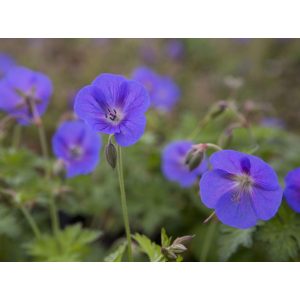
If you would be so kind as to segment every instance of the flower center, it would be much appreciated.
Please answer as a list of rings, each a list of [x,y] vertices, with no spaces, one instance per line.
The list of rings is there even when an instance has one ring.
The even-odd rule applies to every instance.
[[[235,179],[239,184],[239,186],[243,189],[248,189],[252,187],[253,183],[253,179],[247,174],[243,174],[241,175],[237,175],[235,178]]]
[[[233,192],[232,200],[236,202],[238,202],[240,201],[242,196],[246,193],[251,193],[253,184],[254,182],[250,175],[244,173],[242,174],[233,176],[233,179],[236,183],[236,188],[234,194]]]
[[[118,113],[116,109],[108,108],[107,107],[107,112],[105,114],[105,118],[109,120],[113,123],[117,123],[121,121],[121,116],[119,112]]]
[[[81,147],[80,146],[74,145],[75,146],[71,146],[70,149],[70,155],[72,159],[77,159],[81,158],[82,154],[83,156],[83,151]]]

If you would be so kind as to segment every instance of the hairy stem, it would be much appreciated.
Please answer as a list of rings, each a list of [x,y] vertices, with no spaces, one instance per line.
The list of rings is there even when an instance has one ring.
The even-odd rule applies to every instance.
[[[120,189],[121,199],[121,204],[126,235],[128,246],[127,244],[128,256],[129,261],[133,261],[131,235],[129,222],[127,205],[126,200],[126,195],[124,182],[123,169],[122,155],[122,151],[121,147],[117,144],[117,155],[118,153],[117,166],[118,176]]]
[[[27,208],[22,205],[19,205],[19,207],[29,224],[36,238],[38,239],[42,236],[41,235],[40,231],[36,223],[27,209]]]
[[[205,236],[204,242],[202,250],[200,257],[201,261],[206,261],[209,251],[210,250],[213,239],[214,234],[217,226],[217,222],[212,221],[209,225],[209,227]]]

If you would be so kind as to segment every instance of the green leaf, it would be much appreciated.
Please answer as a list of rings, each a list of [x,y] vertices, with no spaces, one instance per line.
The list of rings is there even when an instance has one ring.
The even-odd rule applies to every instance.
[[[141,251],[142,252],[146,254],[151,262],[156,262],[160,260],[161,258],[161,250],[160,246],[151,241],[147,236],[136,233],[133,237],[134,239],[138,244]]]
[[[2,234],[12,238],[19,236],[21,229],[17,218],[14,214],[12,208],[4,207],[6,206],[2,205],[0,207],[0,234]]]
[[[263,249],[268,252],[269,260],[276,261],[281,261],[298,260],[299,256],[300,248],[300,220],[299,215],[294,212],[290,209],[287,206],[283,205],[280,210],[277,216],[260,227],[257,238],[263,242]]]
[[[221,231],[221,235],[219,241],[219,257],[221,261],[226,261],[238,250],[240,246],[249,247],[253,246],[252,245],[252,237],[254,230],[255,232],[255,227],[247,229],[242,230],[222,225],[220,229]]]
[[[83,260],[88,251],[88,244],[94,241],[99,238],[100,232],[94,230],[82,229],[80,223],[75,225],[69,226],[63,230],[59,232],[57,237],[50,235],[45,235],[41,238],[28,245],[27,246],[28,253],[34,257],[38,261],[79,261]]]
[[[165,228],[162,228],[161,231],[161,243],[162,247],[166,247],[170,246],[172,239],[172,237],[168,237],[167,233],[166,232]]]
[[[121,262],[124,254],[127,247],[127,241],[125,241],[121,244],[120,244],[118,248],[113,252],[106,257],[105,257],[104,261],[109,262]]]

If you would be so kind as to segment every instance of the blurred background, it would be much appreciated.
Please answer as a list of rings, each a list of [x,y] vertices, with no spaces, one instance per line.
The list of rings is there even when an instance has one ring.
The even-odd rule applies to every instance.
[[[186,139],[195,129],[212,105],[221,100],[234,101],[238,109],[249,120],[257,148],[255,154],[262,157],[277,170],[281,182],[288,171],[300,166],[300,109],[300,40],[294,39],[93,39],[1,39],[0,52],[8,54],[19,64],[47,74],[53,80],[54,94],[47,111],[43,117],[50,151],[51,147],[51,138],[59,123],[72,115],[74,97],[80,88],[88,84],[100,73],[118,73],[130,78],[136,67],[147,66],[159,74],[171,77],[180,89],[180,99],[170,112],[161,112],[152,107],[147,114],[147,129],[141,140],[135,145],[124,150],[125,178],[129,212],[132,231],[145,234],[160,245],[160,233],[162,226],[173,237],[189,234],[196,235],[184,257],[184,261],[264,261],[299,260],[300,238],[300,218],[283,203],[278,217],[267,223],[245,231],[236,230],[215,222],[202,223],[212,212],[202,204],[198,194],[198,184],[188,189],[181,188],[178,184],[168,181],[161,173],[161,152],[169,142],[179,139]],[[65,180],[61,183],[57,193],[57,202],[62,227],[80,222],[83,227],[99,230],[102,235],[85,249],[80,249],[80,256],[62,256],[62,260],[102,261],[120,242],[124,236],[122,215],[120,207],[119,190],[116,172],[111,169],[105,160],[102,147],[100,164],[93,174]],[[1,135],[0,180],[8,178],[20,191],[24,200],[45,232],[49,226],[49,218],[44,198],[45,186],[51,189],[57,188],[58,183],[44,182],[39,175],[40,146],[34,126],[22,127],[21,132],[11,123]],[[20,214],[5,197],[1,197],[0,208],[0,261],[48,260],[46,255],[35,255],[38,251],[47,253],[49,245],[39,245],[39,250],[28,250],[28,242],[32,234]],[[218,142],[219,137],[235,118],[229,113],[224,113],[200,131],[194,142]],[[229,139],[227,148],[244,151],[254,146],[245,128],[237,128]],[[108,138],[103,136],[103,145]]]

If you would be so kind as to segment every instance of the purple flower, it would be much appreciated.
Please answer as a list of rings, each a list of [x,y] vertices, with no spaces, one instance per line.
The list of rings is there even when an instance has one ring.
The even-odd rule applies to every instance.
[[[167,54],[171,59],[176,60],[180,60],[183,56],[184,51],[184,47],[183,43],[179,40],[178,40],[174,39],[176,40],[171,40],[167,42],[166,49]]]
[[[78,117],[82,119],[96,131],[108,134],[114,134],[117,143],[122,146],[128,146],[137,142],[143,134],[145,129],[146,123],[145,113],[149,106],[149,95],[143,86],[137,82],[132,80],[127,80],[124,76],[109,74],[102,74],[93,81],[92,85],[86,86],[80,90],[76,97],[75,102],[74,109]]]
[[[172,109],[179,99],[180,95],[180,91],[178,87],[173,81],[172,79],[166,76],[162,77],[160,77],[160,79],[156,88],[154,92],[152,102],[153,106],[157,108],[158,110],[166,112],[170,111]]]
[[[194,143],[187,141],[181,140],[183,141],[177,141],[173,142],[166,146],[163,152],[162,157],[162,171],[164,175],[168,180],[173,181],[179,183],[183,187],[188,187],[192,185],[201,174],[207,170],[208,165],[207,160],[203,160],[199,167],[198,167],[192,171],[190,171],[188,166],[185,164],[185,160],[188,153],[191,149]]]
[[[231,150],[223,150],[213,154],[210,158],[213,169],[205,173],[200,180],[200,194],[202,201],[206,206],[215,210],[217,216],[223,224],[242,229],[252,227],[260,220],[268,220],[275,215],[281,203],[282,197],[282,190],[279,185],[277,176],[274,170],[260,158],[250,155]]]
[[[4,78],[0,82],[0,109],[6,112],[16,119],[21,125],[27,125],[43,114],[45,112],[52,94],[52,84],[49,78],[45,75],[41,73],[33,71],[24,67],[15,67],[10,69]]]
[[[284,191],[284,195],[289,206],[295,211],[299,213],[300,211],[300,168],[297,168],[297,169],[290,171],[285,178],[285,180],[286,186]]]
[[[15,60],[14,62],[13,58],[8,55],[4,53],[0,53],[0,77],[4,76],[8,71],[8,70],[16,65]]]
[[[82,121],[77,120],[63,122],[52,138],[52,144],[53,150],[56,156],[63,161],[65,167],[67,172],[67,177],[71,177],[82,174],[87,174],[93,171],[96,167],[99,161],[99,153],[101,146],[101,140],[100,136]]]
[[[157,109],[165,112],[170,111],[179,99],[180,95],[180,91],[178,87],[170,77],[165,76],[161,76],[156,73],[152,70],[146,67],[140,67],[135,69],[133,73],[133,79],[139,81],[146,88],[149,93],[151,101],[152,106],[156,107]]]
[[[265,127],[274,128],[283,129],[285,128],[285,124],[283,120],[277,118],[269,117],[268,118],[264,118],[261,122],[261,125]]]

